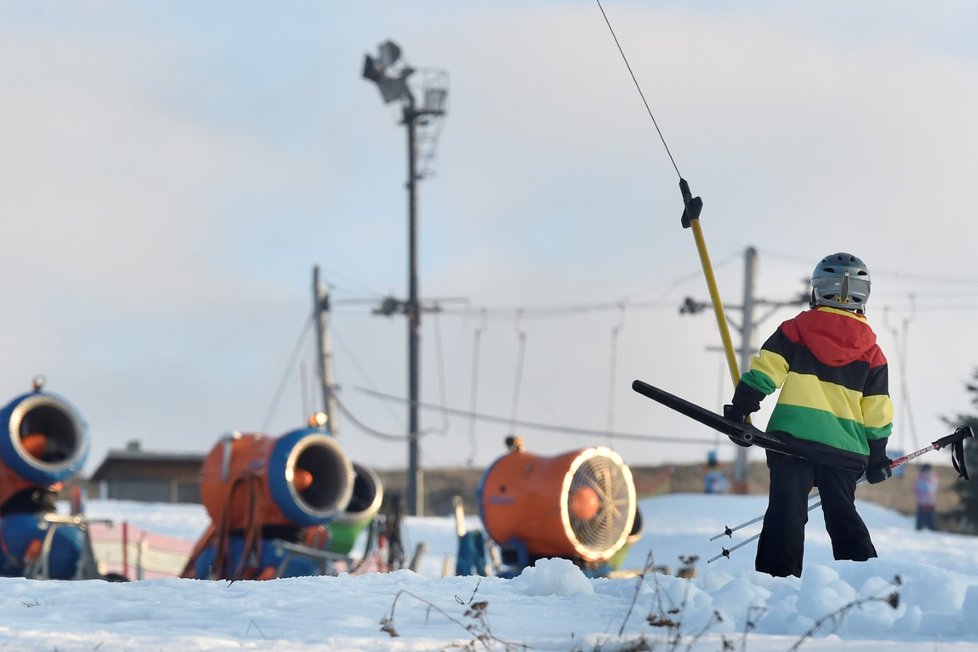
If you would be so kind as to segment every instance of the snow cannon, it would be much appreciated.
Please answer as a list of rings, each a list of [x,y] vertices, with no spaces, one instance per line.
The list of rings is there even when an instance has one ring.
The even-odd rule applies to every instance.
[[[64,520],[56,514],[57,493],[65,482],[77,474],[85,463],[89,448],[87,427],[78,410],[64,398],[43,390],[44,378],[38,375],[33,381],[32,391],[15,398],[0,410],[0,545],[5,553],[0,560],[0,576],[38,579],[91,579],[99,576],[89,554],[86,524],[77,518]]]
[[[323,524],[339,516],[349,503],[353,489],[353,467],[345,453],[331,436],[319,428],[303,428],[275,438],[259,434],[232,433],[222,438],[205,459],[202,466],[200,487],[202,502],[215,523],[220,523],[230,530],[244,529],[256,523],[266,526],[306,526]]]
[[[47,488],[68,480],[81,470],[87,458],[89,447],[87,427],[77,409],[65,399],[55,394],[43,391],[43,377],[34,378],[33,391],[15,398],[0,410],[0,512],[4,511],[11,499],[18,501],[20,496],[38,488]]]
[[[338,516],[328,524],[329,536],[327,550],[340,555],[349,555],[358,537],[374,518],[380,509],[383,499],[383,486],[381,480],[374,471],[357,463],[353,463],[354,478],[352,496],[344,512]]]
[[[642,512],[636,506],[636,511],[631,530],[624,544],[608,561],[606,566],[609,573],[621,570],[622,566],[634,544],[642,537],[644,528]]]
[[[504,565],[514,568],[516,574],[537,559],[548,557],[568,558],[586,569],[600,568],[624,546],[632,533],[636,512],[636,495],[631,471],[618,454],[605,447],[587,448],[547,457],[526,452],[517,438],[519,445],[510,447],[510,452],[492,463],[483,475],[478,492],[481,519],[489,536],[500,548]]]
[[[346,454],[324,427],[318,425],[291,431],[276,438],[257,433],[232,433],[222,438],[205,458],[201,471],[201,500],[213,522],[199,540],[181,576],[203,579],[263,579],[321,574],[318,570],[325,555],[325,525],[344,513],[353,496],[354,468]],[[315,549],[306,545],[307,539],[315,541]]]

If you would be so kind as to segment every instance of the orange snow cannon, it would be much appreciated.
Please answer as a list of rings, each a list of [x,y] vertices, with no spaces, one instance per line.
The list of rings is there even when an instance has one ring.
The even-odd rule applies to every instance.
[[[509,453],[496,460],[484,473],[479,489],[480,515],[488,535],[506,552],[513,550],[524,566],[543,557],[561,557],[592,565],[607,562],[625,545],[632,530],[636,511],[636,494],[630,469],[618,454],[605,447],[579,449],[552,457],[536,455],[525,451],[522,445],[511,445]]]
[[[355,473],[351,462],[334,438],[319,424],[272,437],[257,433],[231,433],[218,441],[202,463],[200,484],[201,500],[212,520],[188,558],[181,576],[202,579],[263,579],[323,574],[321,549],[312,550],[308,544],[326,534],[325,525],[346,511],[353,495]]]
[[[233,433],[222,438],[212,449],[203,462],[200,483],[201,499],[214,524],[226,530],[241,530],[258,525],[262,527],[275,525],[300,526],[318,525],[330,521],[344,511],[352,496],[354,473],[352,464],[334,438],[318,428],[305,428],[275,438],[255,433],[247,434]]]

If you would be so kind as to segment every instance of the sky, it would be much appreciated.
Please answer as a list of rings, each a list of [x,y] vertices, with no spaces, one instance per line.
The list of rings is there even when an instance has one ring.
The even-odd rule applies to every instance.
[[[334,424],[345,450],[356,462],[389,470],[407,465],[407,325],[404,317],[373,314],[384,297],[407,298],[408,245],[406,133],[396,104],[384,105],[374,84],[361,77],[364,55],[393,38],[411,67],[447,72],[448,112],[439,123],[433,165],[417,186],[418,290],[426,307],[421,330],[421,400],[432,405],[496,417],[489,421],[422,411],[421,466],[487,466],[502,452],[502,438],[515,431],[543,455],[591,445],[612,445],[632,465],[704,460],[711,447],[732,460],[733,446],[630,391],[636,377],[718,410],[732,392],[712,314],[680,315],[683,299],[709,299],[692,233],[680,227],[679,171],[703,200],[702,231],[738,346],[746,249],[757,250],[756,297],[776,304],[794,300],[820,257],[847,250],[865,259],[874,280],[868,316],[889,359],[897,422],[892,447],[915,450],[951,430],[943,419],[973,409],[964,386],[977,365],[971,354],[978,274],[972,266],[976,227],[968,189],[976,175],[978,58],[973,38],[978,12],[970,2],[824,2],[815,4],[611,1],[602,4],[672,155],[670,160],[597,4],[583,1],[399,2],[330,3],[30,1],[0,6],[0,138],[4,144],[0,206],[0,299],[3,303],[0,397],[19,395],[38,373],[86,417],[92,441],[86,472],[133,439],[150,451],[205,453],[227,431],[282,433],[303,424],[316,404],[311,282],[316,265],[331,290],[330,332],[340,398],[349,413]],[[799,307],[758,311],[753,347]],[[590,433],[532,429],[515,421],[583,429]]]
[[[797,643],[802,650],[970,650],[978,643],[978,565],[973,536],[914,530],[912,518],[857,499],[857,506],[871,532],[879,557],[867,562],[834,562],[819,509],[808,523],[802,578],[773,578],[753,571],[753,544],[708,563],[721,549],[756,533],[756,524],[734,534],[733,540],[708,541],[711,536],[763,513],[766,502],[762,496],[672,494],[641,500],[644,534],[630,549],[622,568],[640,571],[649,561],[668,570],[637,577],[587,579],[569,560],[544,558],[514,578],[442,576],[443,562],[456,554],[454,521],[448,517],[407,517],[404,522],[405,545],[410,549],[423,540],[428,548],[416,573],[409,571],[234,582],[166,578],[120,583],[92,580],[72,582],[2,578],[0,646],[21,650],[420,650],[447,649],[626,650],[643,638],[654,649],[720,650],[725,640],[736,649],[780,652]],[[103,500],[88,503],[86,514],[193,541],[208,522],[200,505],[166,505]],[[677,578],[682,557],[698,556],[693,579]],[[681,621],[679,628],[651,627],[649,616]],[[487,601],[484,620],[465,615],[474,604]],[[384,617],[398,637],[380,631]],[[480,632],[488,636],[485,646],[473,641]],[[467,518],[469,528],[481,527],[477,519]],[[744,635],[748,617],[754,626]]]

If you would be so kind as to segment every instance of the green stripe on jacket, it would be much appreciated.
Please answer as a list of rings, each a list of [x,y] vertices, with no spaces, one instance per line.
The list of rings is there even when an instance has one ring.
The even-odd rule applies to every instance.
[[[767,426],[767,431],[783,431],[797,438],[821,443],[842,450],[865,455],[870,453],[865,439],[875,439],[889,435],[890,427],[869,429],[857,421],[837,417],[828,411],[779,403],[775,407]]]

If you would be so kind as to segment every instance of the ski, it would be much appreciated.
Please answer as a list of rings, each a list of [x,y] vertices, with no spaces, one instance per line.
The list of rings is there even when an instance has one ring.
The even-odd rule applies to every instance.
[[[806,451],[803,455],[788,441],[776,433],[766,432],[748,423],[734,421],[703,407],[640,380],[634,380],[632,386],[633,390],[700,423],[724,434],[740,445],[756,445],[765,449],[784,454],[861,471],[865,465],[836,456],[822,456],[816,451]]]

